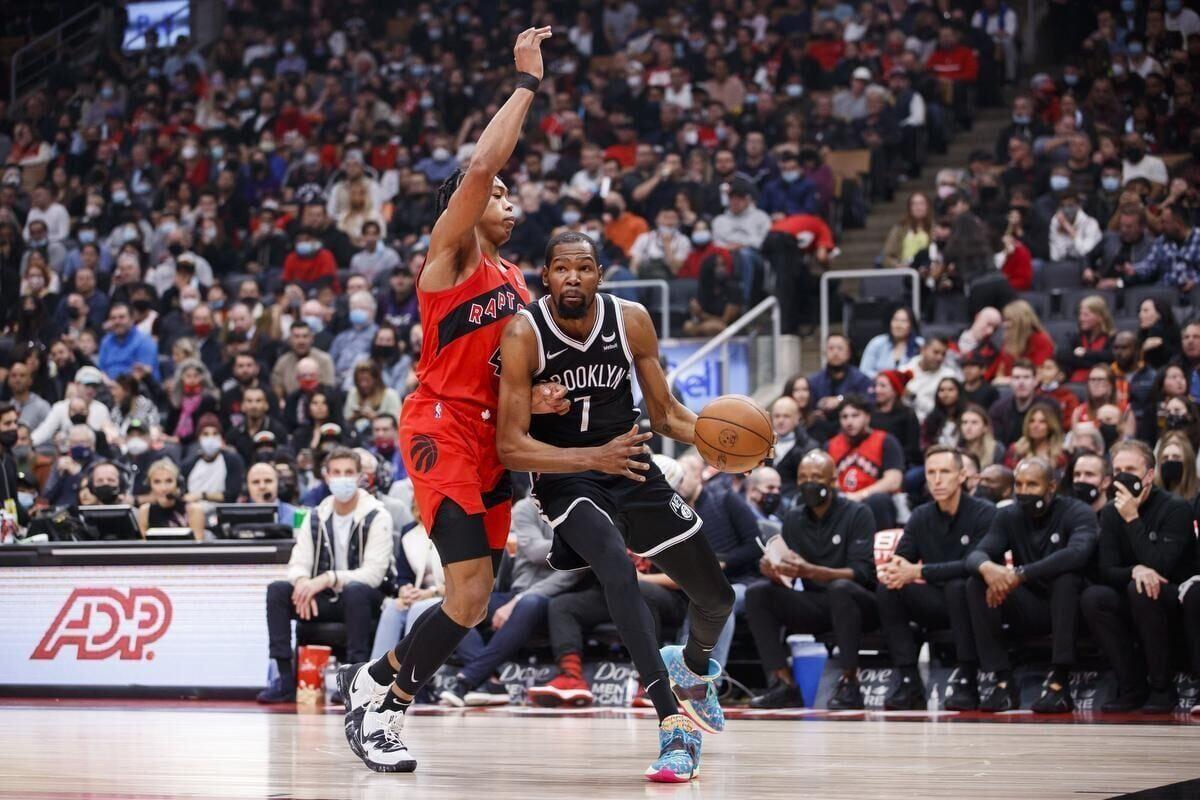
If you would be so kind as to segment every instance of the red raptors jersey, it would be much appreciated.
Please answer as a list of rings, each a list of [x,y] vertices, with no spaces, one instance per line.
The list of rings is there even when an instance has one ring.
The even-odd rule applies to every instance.
[[[884,444],[887,433],[881,430],[874,430],[856,447],[852,447],[848,438],[840,433],[829,440],[826,447],[827,451],[834,461],[840,490],[846,492],[855,492],[867,488],[876,482],[882,474]]]
[[[477,405],[489,410],[498,406],[500,340],[507,320],[530,301],[522,274],[517,267],[501,260],[499,264],[482,255],[480,264],[468,280],[454,287],[436,292],[417,290],[423,337],[421,356],[416,368],[419,386],[416,392],[422,396]]]

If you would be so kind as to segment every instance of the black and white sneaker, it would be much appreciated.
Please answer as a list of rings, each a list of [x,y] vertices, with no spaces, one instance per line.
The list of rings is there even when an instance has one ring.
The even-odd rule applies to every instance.
[[[454,676],[447,680],[439,694],[439,699],[442,704],[456,708],[463,708],[466,704],[464,697],[465,691],[462,679],[458,676]]]
[[[353,753],[360,758],[364,757],[360,733],[363,716],[369,708],[379,706],[391,687],[376,683],[370,675],[368,668],[370,662],[361,662],[356,664],[342,666],[337,673],[338,688],[346,710],[344,728],[348,745]]]
[[[475,707],[482,706],[496,706],[507,705],[510,701],[510,696],[506,686],[493,678],[478,687],[467,692],[464,698],[467,706]]]
[[[367,710],[362,717],[360,737],[364,763],[373,771],[385,773],[410,772],[415,770],[417,763],[400,738],[405,719],[405,712],[400,710]]]

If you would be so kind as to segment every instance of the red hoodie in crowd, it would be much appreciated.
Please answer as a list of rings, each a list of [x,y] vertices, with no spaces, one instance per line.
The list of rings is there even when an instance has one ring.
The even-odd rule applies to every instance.
[[[935,77],[948,79],[957,82],[975,83],[978,75],[978,60],[973,49],[960,44],[952,48],[946,49],[938,48],[931,55],[927,63],[927,68]]]

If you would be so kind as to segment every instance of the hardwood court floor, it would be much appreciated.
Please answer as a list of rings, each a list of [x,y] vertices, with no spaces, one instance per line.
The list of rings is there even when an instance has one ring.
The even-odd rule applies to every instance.
[[[605,800],[609,798],[893,798],[1107,798],[1200,778],[1200,725],[954,724],[936,720],[902,721],[887,717],[850,721],[824,718],[797,720],[736,719],[723,735],[706,737],[702,778],[686,786],[655,785],[639,777],[656,747],[654,720],[634,714],[450,713],[414,716],[408,723],[406,738],[421,764],[414,775],[371,774],[345,747],[341,714],[254,713],[248,704],[225,704],[194,711],[187,706],[68,703],[38,706],[32,703],[0,706],[3,751],[0,757],[0,798],[30,800],[157,800],[161,798],[306,798],[457,800]],[[1153,797],[1187,798],[1200,796],[1200,781],[1196,785]]]

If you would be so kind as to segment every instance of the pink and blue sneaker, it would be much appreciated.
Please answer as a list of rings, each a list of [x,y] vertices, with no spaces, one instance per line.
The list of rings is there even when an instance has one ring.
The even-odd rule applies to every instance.
[[[686,783],[699,777],[702,735],[693,721],[683,714],[677,714],[668,717],[661,722],[659,731],[660,751],[659,756],[644,773],[646,778],[652,782],[675,783]]]
[[[710,658],[708,674],[700,675],[691,671],[685,662],[682,646],[674,645],[663,647],[660,652],[667,670],[672,689],[682,710],[705,732],[716,734],[722,732],[725,726],[725,718],[718,698],[715,681],[721,674],[721,666]]]

